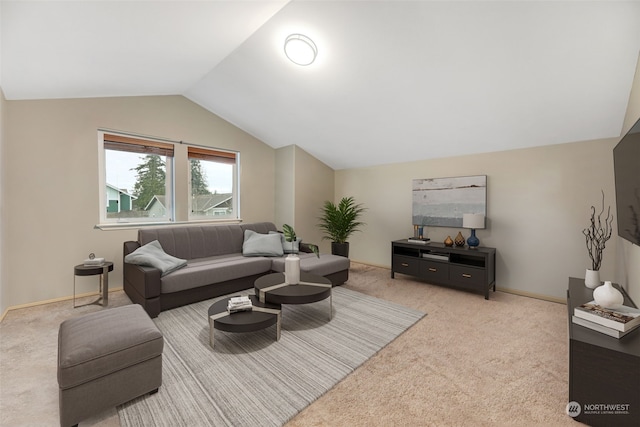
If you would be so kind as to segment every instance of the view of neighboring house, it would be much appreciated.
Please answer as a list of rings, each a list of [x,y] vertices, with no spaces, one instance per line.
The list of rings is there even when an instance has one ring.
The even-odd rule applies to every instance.
[[[199,195],[193,196],[191,202],[191,215],[198,216],[214,216],[227,215],[231,213],[232,205],[232,193],[214,193],[216,194]],[[164,195],[155,195],[148,203],[144,210],[148,212],[148,217],[160,217],[165,215],[166,211]]]
[[[107,189],[106,193],[107,195],[107,212],[111,214],[123,212],[132,210],[133,202],[136,198],[136,197],[128,193],[126,189],[120,189],[112,185],[107,183],[106,185]]]

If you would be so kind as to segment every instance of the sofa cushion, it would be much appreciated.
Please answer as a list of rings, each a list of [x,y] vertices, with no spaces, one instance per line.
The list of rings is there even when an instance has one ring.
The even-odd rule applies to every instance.
[[[138,232],[138,241],[142,245],[154,240],[158,240],[166,253],[176,257],[188,260],[228,254],[241,253],[243,241],[243,229],[237,224],[220,224],[216,225],[197,225],[141,228]]]
[[[263,234],[250,230],[245,230],[244,235],[244,240],[242,252],[243,256],[283,256],[283,250],[280,236],[277,234]]]
[[[285,237],[284,234],[277,231],[269,231],[269,234],[276,234],[280,235],[281,239],[281,243],[283,248],[283,252],[286,254],[293,253],[297,253],[300,251],[299,247],[301,240],[302,239],[298,238],[293,242],[288,242]]]
[[[162,334],[140,305],[134,304],[99,311],[63,321],[59,328],[58,345],[58,380],[60,389],[71,388],[161,355],[164,343]]]
[[[241,278],[259,274],[268,273],[271,269],[271,258],[259,257],[245,257],[238,253],[236,254],[190,260],[185,268],[176,271],[171,274],[161,278],[161,293],[166,294]]]
[[[187,265],[187,261],[184,259],[177,258],[164,252],[163,248],[157,240],[155,240],[140,247],[123,258],[126,263],[154,267],[160,270],[162,276],[170,273]]]
[[[310,253],[301,253],[297,255],[300,257],[300,267],[301,271],[318,275],[325,276],[341,271],[350,269],[350,260],[344,257],[330,254],[321,254],[319,258],[314,254]],[[284,272],[284,263],[286,256],[272,260],[272,270],[278,272]]]

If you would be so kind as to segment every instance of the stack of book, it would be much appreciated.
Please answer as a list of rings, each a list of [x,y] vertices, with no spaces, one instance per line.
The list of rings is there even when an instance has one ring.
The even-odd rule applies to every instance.
[[[573,323],[580,325],[616,338],[620,338],[639,327],[640,327],[640,309],[634,308],[627,306],[621,306],[615,309],[603,308],[593,301],[574,308],[572,319]]]
[[[84,266],[89,267],[91,267],[100,266],[104,264],[105,258],[89,258],[84,260]]]
[[[230,314],[243,311],[252,311],[252,305],[251,301],[248,296],[242,296],[238,297],[231,297],[228,303],[227,310]]]
[[[425,244],[429,242],[431,240],[428,238],[420,238],[410,237],[407,239],[409,243],[418,243]]]

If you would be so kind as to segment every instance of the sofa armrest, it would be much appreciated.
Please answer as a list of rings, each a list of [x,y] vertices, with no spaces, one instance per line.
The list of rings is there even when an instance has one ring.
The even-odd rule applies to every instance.
[[[308,246],[310,245],[303,242],[300,242],[299,247],[300,252],[308,253],[312,253],[313,252],[311,248]]]
[[[125,291],[131,300],[135,303],[141,304],[153,318],[158,315],[151,315],[146,303],[159,297],[161,292],[161,271],[156,268],[127,263],[123,261],[123,286]],[[123,249],[123,258],[140,247],[139,243],[134,241],[125,241]]]

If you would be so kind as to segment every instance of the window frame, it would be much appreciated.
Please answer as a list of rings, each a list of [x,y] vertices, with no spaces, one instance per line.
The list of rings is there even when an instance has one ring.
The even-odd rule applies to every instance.
[[[105,129],[98,129],[98,151],[99,211],[97,228],[101,229],[163,225],[200,222],[222,222],[241,221],[240,210],[240,155],[238,151],[194,144],[161,138],[138,135],[128,132],[124,132]],[[134,144],[141,141],[152,150],[164,150],[173,151],[173,155],[166,157],[165,167],[166,181],[165,206],[167,210],[167,216],[160,218],[107,218],[107,211],[108,203],[107,199],[106,164],[106,151],[112,142],[108,140],[105,149],[105,135],[110,139],[116,138],[118,143],[129,143]],[[234,159],[234,163],[232,175],[232,215],[218,216],[195,216],[191,214],[191,159],[189,155],[190,150],[193,154],[197,152],[225,159]],[[187,182],[177,181],[181,177],[186,177]],[[185,190],[188,194],[182,194]]]
[[[187,180],[188,192],[188,222],[209,221],[219,221],[240,220],[239,209],[239,194],[238,189],[240,153],[233,151],[201,146],[187,143],[187,163],[188,176]],[[192,185],[192,174],[191,161],[193,160],[210,161],[224,163],[233,165],[232,170],[232,186],[231,190],[232,204],[231,209],[233,215],[216,215],[210,216],[193,214]]]

